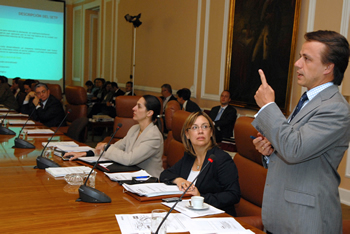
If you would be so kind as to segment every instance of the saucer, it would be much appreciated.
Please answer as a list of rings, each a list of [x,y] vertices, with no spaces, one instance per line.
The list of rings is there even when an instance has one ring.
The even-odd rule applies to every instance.
[[[205,210],[209,209],[209,205],[208,205],[205,203],[202,204],[204,205],[200,208],[195,208],[191,205],[190,204],[186,205],[186,208],[193,210]]]

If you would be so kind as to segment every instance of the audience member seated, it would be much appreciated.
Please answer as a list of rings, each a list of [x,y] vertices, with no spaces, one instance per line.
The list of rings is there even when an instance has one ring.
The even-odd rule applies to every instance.
[[[86,88],[87,94],[93,93],[94,83],[93,85],[92,81],[88,80],[88,82],[87,80],[85,84]]]
[[[135,97],[135,93],[133,93],[133,82],[130,81],[126,83],[126,91],[124,95],[127,96],[132,96],[134,95]]]
[[[17,97],[20,92],[20,90],[18,82],[20,79],[21,78],[17,77],[13,79],[12,78],[12,83],[11,90],[15,97],[16,99]]]
[[[0,76],[0,104],[2,104],[7,107],[7,108],[16,110],[18,111],[19,106],[7,82],[7,78],[4,76]]]
[[[220,100],[221,105],[213,107],[210,112],[210,118],[214,121],[215,129],[215,134],[217,142],[221,142],[223,138],[231,138],[233,135],[233,130],[234,126],[237,116],[237,112],[235,108],[229,104],[230,100],[231,102],[230,93],[228,90],[224,90],[221,95]]]
[[[153,176],[158,178],[163,169],[162,165],[163,143],[163,137],[160,131],[161,127],[160,121],[157,117],[161,110],[161,104],[157,97],[150,95],[145,95],[139,99],[136,105],[133,109],[134,115],[133,119],[139,123],[130,128],[127,134],[124,138],[113,144],[108,148],[104,154],[104,156],[116,162],[127,166],[136,165],[145,170]],[[64,157],[71,155],[75,156],[69,159],[73,160],[79,157],[97,155],[105,148],[106,143],[98,143],[94,151],[82,152],[70,152],[65,154]]]
[[[33,91],[36,91],[33,89],[32,91],[32,87],[34,83],[35,85],[36,81],[31,79],[26,79],[23,84],[25,93],[28,94]]]
[[[109,91],[105,96],[102,102],[100,103],[95,103],[89,113],[88,118],[92,118],[93,115],[97,115],[99,114],[103,115],[107,115],[113,118],[115,118],[116,114],[115,105],[115,98],[124,94],[124,92],[119,89],[117,83],[115,82],[106,82],[106,91]]]
[[[177,100],[175,96],[172,95],[172,89],[171,85],[167,84],[163,84],[161,87],[161,98],[163,102],[163,114],[164,115],[167,103],[170,101],[175,100]],[[168,132],[165,119],[164,116],[163,117],[164,129],[164,133],[166,133]]]
[[[196,112],[201,111],[200,107],[194,102],[190,100],[191,95],[191,91],[189,89],[185,88],[184,88],[177,91],[177,100],[180,104],[182,106],[182,110],[184,110],[190,112]]]
[[[203,112],[197,112],[191,114],[187,119],[182,129],[181,136],[186,151],[182,159],[170,168],[163,171],[160,177],[160,181],[172,183],[176,184],[181,191],[185,190],[199,173],[207,162],[209,157],[213,154],[216,156],[213,162],[204,169],[203,173],[199,175],[198,180],[189,189],[187,193],[196,196],[200,196],[204,197],[204,202],[223,210],[232,216],[236,216],[235,205],[240,199],[240,189],[238,179],[238,174],[236,166],[233,160],[228,154],[217,147],[215,137],[213,134],[213,124],[209,116]]]
[[[35,86],[35,92],[29,92],[26,97],[23,104],[21,112],[25,114],[30,114],[34,111],[32,118],[33,119],[40,122],[49,127],[54,127],[59,125],[63,119],[65,115],[61,102],[54,97],[54,96],[50,94],[50,91],[47,85],[43,83],[40,83]],[[65,126],[65,123],[62,125]]]
[[[93,97],[91,99],[92,102],[101,102],[103,100],[105,92],[103,88],[103,87],[105,83],[105,79],[101,78],[96,78],[94,81],[94,85],[97,89],[93,92]]]

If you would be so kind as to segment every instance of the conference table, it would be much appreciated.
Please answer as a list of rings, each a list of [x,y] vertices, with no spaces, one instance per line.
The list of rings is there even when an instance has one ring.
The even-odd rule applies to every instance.
[[[102,171],[97,170],[95,188],[102,191],[110,197],[112,201],[111,203],[88,203],[76,201],[79,196],[78,191],[78,186],[69,185],[63,178],[56,178],[52,176],[43,169],[34,169],[36,162],[36,158],[40,155],[43,148],[42,143],[48,140],[51,135],[40,135],[32,136],[28,135],[27,140],[31,143],[35,145],[36,149],[23,149],[13,148],[15,136],[11,135],[0,135],[0,185],[1,189],[0,196],[1,205],[0,214],[0,233],[37,233],[41,232],[46,233],[121,233],[115,214],[151,213],[152,210],[159,208],[169,210],[169,208],[162,205],[160,200],[141,202],[129,195],[123,192],[123,187],[116,182],[111,181]],[[63,161],[60,157],[54,156],[53,160],[61,166],[76,166],[81,164],[76,161]],[[53,141],[71,141],[71,139],[58,131],[58,133],[53,139]],[[247,224],[240,222],[242,226],[256,233],[265,233]],[[18,134],[20,127],[10,127]],[[215,215],[215,217],[229,217],[229,215],[225,214]]]

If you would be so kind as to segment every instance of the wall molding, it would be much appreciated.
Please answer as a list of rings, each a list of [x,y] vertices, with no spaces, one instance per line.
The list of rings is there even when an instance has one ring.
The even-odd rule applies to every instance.
[[[201,98],[205,99],[210,100],[216,101],[220,99],[220,95],[224,88],[225,71],[227,42],[228,29],[229,13],[230,0],[225,0],[224,14],[223,21],[223,27],[222,40],[220,65],[219,86],[219,93],[217,94],[209,94],[205,93],[206,81],[207,58],[208,45],[209,29],[209,24],[210,18],[209,20],[210,10],[206,11],[205,24],[204,42],[203,57],[202,78],[201,83]],[[210,4],[210,1],[211,0],[207,0],[207,4]]]
[[[194,73],[193,84],[191,88],[191,96],[195,98],[196,98],[197,94],[196,96],[197,86],[199,61],[199,54],[200,36],[201,18],[202,1],[200,0],[198,0],[197,13],[197,21],[196,34],[195,53],[195,58]]]
[[[346,205],[350,206],[350,190],[349,190],[342,188],[338,188],[339,192],[340,200],[341,203]]]

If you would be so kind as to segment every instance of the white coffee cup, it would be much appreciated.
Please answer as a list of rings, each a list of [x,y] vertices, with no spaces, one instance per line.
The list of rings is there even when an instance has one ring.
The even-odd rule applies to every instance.
[[[203,206],[204,198],[200,196],[192,196],[191,199],[191,204],[193,208],[198,209],[202,208]]]

